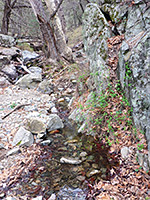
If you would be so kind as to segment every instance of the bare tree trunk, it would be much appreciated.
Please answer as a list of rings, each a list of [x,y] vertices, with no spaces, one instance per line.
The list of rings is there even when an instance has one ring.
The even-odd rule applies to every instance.
[[[11,13],[11,11],[15,5],[15,4],[17,1],[18,0],[14,0],[12,3],[11,0],[5,0],[4,11],[4,13],[2,21],[1,33],[6,34],[8,34],[9,25]]]
[[[54,31],[55,36],[57,43],[56,41],[57,48],[60,54],[66,59],[70,61],[73,61],[73,58],[71,49],[67,46],[64,32],[63,31],[61,22],[59,16],[58,18],[58,13],[55,13],[56,8],[55,1],[53,0],[45,0],[47,6],[50,13],[50,16],[52,16],[54,12],[55,14],[51,19],[52,24]]]
[[[57,48],[54,34],[50,24],[47,19],[44,9],[42,5],[42,1],[40,0],[29,0],[30,3],[33,9],[35,16],[36,16],[39,23],[41,32],[42,34],[44,45],[45,55],[50,58],[55,59],[59,59],[59,54]]]

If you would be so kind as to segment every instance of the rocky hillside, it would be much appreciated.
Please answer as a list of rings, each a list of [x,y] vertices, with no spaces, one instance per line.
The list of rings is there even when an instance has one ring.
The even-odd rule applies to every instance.
[[[84,38],[85,50],[88,56],[90,64],[90,69],[92,73],[91,78],[98,93],[101,91],[106,89],[109,82],[115,87],[119,83],[133,110],[132,114],[135,126],[139,129],[145,132],[148,144],[149,151],[150,149],[150,85],[149,81],[150,75],[150,57],[149,53],[150,49],[150,33],[149,35],[150,27],[150,16],[149,1],[142,1],[113,1],[95,1],[95,3],[90,3],[87,7],[83,19]],[[118,78],[119,82],[116,82]]]

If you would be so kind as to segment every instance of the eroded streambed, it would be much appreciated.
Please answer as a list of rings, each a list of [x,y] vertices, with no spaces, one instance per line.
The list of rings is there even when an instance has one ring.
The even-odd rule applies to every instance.
[[[87,199],[87,195],[93,183],[101,179],[109,179],[109,171],[112,165],[116,164],[113,156],[109,152],[109,148],[103,145],[103,143],[92,136],[83,134],[78,134],[76,125],[72,125],[72,124],[65,115],[68,111],[64,103],[63,109],[57,105],[58,110],[60,110],[60,117],[63,118],[63,122],[66,126],[61,130],[49,131],[43,140],[45,141],[44,145],[36,141],[31,147],[20,147],[19,153],[3,158],[1,156],[1,176],[0,195],[1,199],[7,199],[7,197],[11,197],[15,200],[22,199],[30,199],[40,197],[44,200],[49,198],[54,194],[56,199],[70,199],[74,200]],[[17,112],[11,114],[11,115],[1,122],[1,137],[3,133],[5,137],[3,143],[7,137],[10,143],[17,128],[24,124],[24,120],[29,112],[36,112],[43,113],[43,106],[45,110],[47,105],[44,103],[49,101],[49,95],[44,95],[39,98],[39,93],[31,90],[18,90],[15,86],[14,88],[10,88],[4,91],[4,97],[1,106],[1,117],[7,110],[9,105],[17,101],[21,102],[22,100],[31,101],[33,105],[22,109]],[[10,146],[6,143],[7,148],[9,151]],[[47,140],[51,141],[47,145]]]

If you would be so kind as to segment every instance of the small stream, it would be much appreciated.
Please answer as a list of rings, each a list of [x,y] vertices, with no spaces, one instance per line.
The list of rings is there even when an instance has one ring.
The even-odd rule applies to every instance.
[[[110,167],[111,169],[110,163],[108,157],[108,148],[104,147],[102,144],[95,141],[92,136],[80,135],[77,134],[76,127],[72,126],[68,121],[67,124],[62,132],[55,132],[48,134],[47,138],[53,142],[48,146],[42,146],[43,150],[43,156],[37,160],[36,167],[30,170],[31,174],[28,176],[33,178],[29,181],[27,176],[22,183],[23,191],[27,191],[32,195],[36,195],[36,189],[38,194],[42,194],[45,199],[48,199],[52,194],[56,194],[58,200],[86,200],[89,189],[88,184],[94,184],[94,182],[100,180],[101,178],[106,179],[108,178]],[[74,160],[78,160],[83,161],[79,164],[60,163],[62,157]],[[39,192],[41,188],[45,188],[43,192]],[[28,188],[32,188],[31,193],[29,191]],[[39,182],[40,184],[40,188],[38,188]]]
[[[9,188],[10,194],[15,192],[16,196],[25,196],[30,197],[29,200],[33,197],[42,196],[44,200],[47,200],[53,194],[55,194],[57,200],[86,200],[88,193],[90,190],[90,185],[94,185],[95,181],[98,181],[102,179],[108,180],[110,175],[109,173],[112,166],[118,164],[114,156],[109,153],[109,147],[105,146],[99,139],[95,139],[93,136],[84,134],[78,134],[77,130],[77,126],[72,124],[67,117],[63,117],[63,119],[65,126],[63,130],[58,130],[49,132],[44,140],[49,140],[52,142],[48,145],[44,145],[40,144],[41,154],[30,167],[28,173],[23,173],[20,179],[17,184],[13,185]],[[65,115],[64,111],[62,111],[61,114]]]

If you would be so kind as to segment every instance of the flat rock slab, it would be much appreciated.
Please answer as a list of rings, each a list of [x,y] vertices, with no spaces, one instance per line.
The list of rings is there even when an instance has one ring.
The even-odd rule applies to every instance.
[[[20,127],[15,136],[12,143],[13,146],[19,145],[20,146],[31,146],[33,144],[34,140],[32,133],[27,130],[23,127]]]

